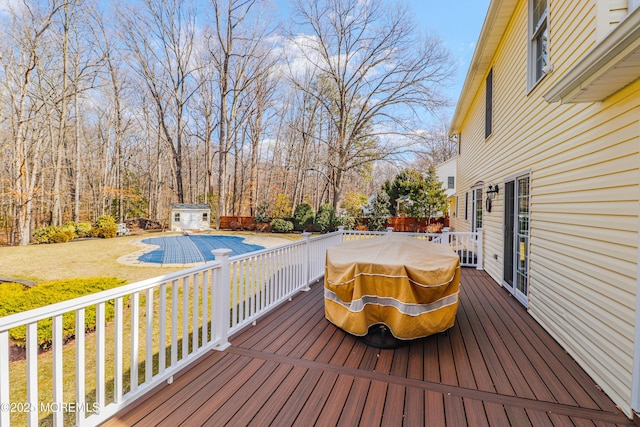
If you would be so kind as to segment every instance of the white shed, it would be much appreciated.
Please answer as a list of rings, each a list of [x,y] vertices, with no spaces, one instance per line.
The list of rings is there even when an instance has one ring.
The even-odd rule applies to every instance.
[[[210,207],[206,204],[188,204],[179,203],[171,205],[170,226],[171,231],[180,231],[195,230],[199,231],[210,230]]]

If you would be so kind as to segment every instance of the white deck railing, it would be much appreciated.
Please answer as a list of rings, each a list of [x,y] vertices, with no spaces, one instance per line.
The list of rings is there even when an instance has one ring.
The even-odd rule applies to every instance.
[[[455,252],[460,256],[462,267],[474,267],[478,269],[482,269],[482,230],[480,229],[476,232],[451,232],[446,229],[441,233],[423,233],[401,232],[397,233],[449,246]],[[344,241],[366,239],[379,237],[393,231],[390,227],[386,232],[342,230]]]
[[[172,382],[172,375],[211,349],[224,349],[229,345],[228,337],[300,291],[309,290],[309,285],[323,276],[327,249],[347,240],[380,237],[384,232],[339,231],[313,238],[306,232],[301,241],[229,258],[230,249],[215,250],[215,261],[174,273],[17,314],[0,318],[0,426],[21,425],[37,426],[42,417],[50,417],[53,425],[97,425],[163,381]],[[482,268],[480,233],[407,234],[449,245],[461,255],[462,265]],[[17,372],[10,360],[10,329],[26,326],[26,364],[23,372]],[[51,320],[53,338],[51,351],[39,355],[38,323]],[[63,338],[63,325],[70,322],[74,330],[74,342],[66,345]],[[14,390],[10,384],[15,382],[13,376],[23,376],[26,380],[26,390]],[[85,318],[95,314],[95,331],[86,331]]]

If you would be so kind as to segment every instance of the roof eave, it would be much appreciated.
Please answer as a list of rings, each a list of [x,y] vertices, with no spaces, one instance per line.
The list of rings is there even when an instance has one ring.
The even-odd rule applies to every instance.
[[[455,112],[450,127],[450,134],[455,134],[459,133],[462,123],[481,84],[492,63],[500,42],[518,4],[518,0],[492,0],[489,6],[467,75],[457,103]]]
[[[592,49],[549,90],[542,96],[548,103],[559,102],[563,103],[580,102],[592,102],[601,101],[637,79],[631,78],[618,77],[616,73],[621,74],[628,73],[629,67],[625,69],[615,69],[617,65],[623,64],[626,59],[638,54],[640,50],[640,7],[632,12],[612,31]],[[590,86],[599,79],[605,77],[609,74],[607,90],[604,95],[600,93],[589,96]]]

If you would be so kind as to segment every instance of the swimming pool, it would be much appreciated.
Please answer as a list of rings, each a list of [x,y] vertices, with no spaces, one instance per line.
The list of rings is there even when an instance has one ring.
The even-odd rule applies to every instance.
[[[139,256],[138,260],[142,262],[169,264],[186,264],[202,262],[214,260],[214,255],[210,252],[215,249],[226,248],[233,250],[230,256],[238,255],[265,248],[262,246],[245,243],[244,238],[236,236],[208,235],[190,235],[186,236],[171,236],[143,239],[142,243],[160,246],[158,248]]]

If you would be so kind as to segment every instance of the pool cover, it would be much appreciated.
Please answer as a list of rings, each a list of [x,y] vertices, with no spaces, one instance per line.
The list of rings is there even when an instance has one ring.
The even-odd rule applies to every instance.
[[[215,260],[211,251],[215,249],[227,248],[232,250],[230,257],[265,248],[262,246],[244,243],[244,238],[235,236],[189,235],[191,236],[172,236],[143,239],[142,243],[159,246],[159,248],[144,254],[138,258],[139,261],[152,263],[173,264],[187,264]]]

